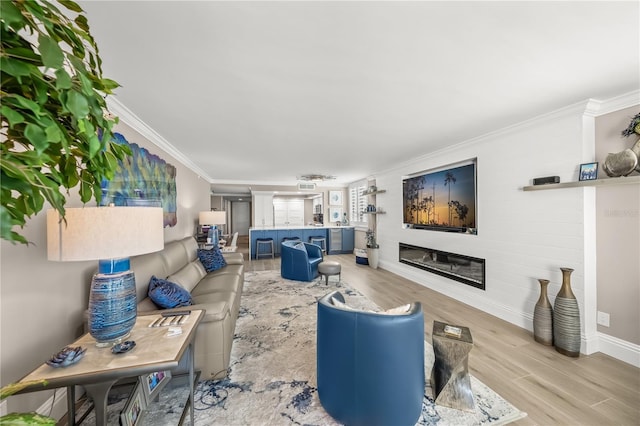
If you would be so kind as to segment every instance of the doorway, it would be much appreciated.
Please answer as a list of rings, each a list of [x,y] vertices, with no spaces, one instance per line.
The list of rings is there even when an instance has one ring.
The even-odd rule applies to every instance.
[[[246,201],[231,201],[231,223],[233,232],[238,232],[238,236],[248,236],[249,234],[250,218],[251,214],[250,203]]]

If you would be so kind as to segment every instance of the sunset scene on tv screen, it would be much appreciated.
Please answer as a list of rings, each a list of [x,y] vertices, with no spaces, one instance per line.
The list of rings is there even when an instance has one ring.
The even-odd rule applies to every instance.
[[[416,225],[450,227],[461,228],[476,228],[475,195],[475,164],[467,165],[409,178],[403,181],[403,211],[404,223]]]

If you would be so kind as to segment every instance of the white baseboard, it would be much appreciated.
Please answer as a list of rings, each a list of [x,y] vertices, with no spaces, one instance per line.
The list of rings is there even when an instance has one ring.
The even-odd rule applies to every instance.
[[[51,417],[59,421],[67,412],[67,388],[58,388],[41,406],[36,409],[36,412],[39,414]],[[76,396],[78,396],[78,392],[76,389]]]
[[[438,284],[439,276],[428,281],[421,275],[419,270],[413,271],[403,268],[399,263],[380,261],[380,268],[384,269],[459,301],[467,304],[515,325],[530,331],[534,330],[532,314],[517,311],[510,307],[496,303],[483,296],[469,293],[459,293]],[[601,352],[612,357],[640,368],[640,346],[602,333],[597,333],[589,336],[581,335],[581,353],[588,354],[596,352]]]
[[[481,294],[475,293],[471,293],[463,291],[456,291],[455,287],[445,285],[440,283],[449,279],[437,276],[427,281],[424,276],[421,270],[414,268],[415,271],[403,268],[400,263],[384,262],[380,260],[380,267],[419,284],[490,314],[525,329],[533,331],[533,319],[531,314],[515,310],[508,306],[496,302]]]
[[[618,338],[601,333],[597,333],[598,337],[598,346],[599,352],[601,352],[612,357],[625,362],[634,366],[640,368],[640,345],[635,344],[622,340]]]

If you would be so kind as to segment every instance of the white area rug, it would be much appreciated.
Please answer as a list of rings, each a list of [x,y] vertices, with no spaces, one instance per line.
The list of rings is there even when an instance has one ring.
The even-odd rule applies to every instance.
[[[224,380],[199,382],[195,396],[195,424],[200,426],[221,425],[331,425],[337,424],[323,409],[317,394],[316,381],[316,303],[319,298],[336,289],[342,292],[348,304],[355,307],[377,309],[376,305],[343,282],[337,283],[334,276],[327,286],[319,280],[307,283],[282,279],[278,271],[264,271],[246,274],[241,310],[237,321],[228,377]],[[508,423],[527,416],[478,380],[472,377],[471,381],[476,407],[475,414],[434,405],[432,390],[427,382],[419,425],[499,425]],[[144,416],[143,423],[153,425],[176,425],[184,404],[184,391],[164,391],[154,410]],[[425,372],[428,379],[433,363],[433,351],[430,344],[425,342]],[[124,403],[116,400],[109,421],[115,420],[114,415]]]

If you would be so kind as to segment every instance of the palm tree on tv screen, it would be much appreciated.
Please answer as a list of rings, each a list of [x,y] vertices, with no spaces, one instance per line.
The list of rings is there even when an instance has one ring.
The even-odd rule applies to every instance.
[[[453,173],[449,172],[447,172],[445,176],[444,182],[445,186],[449,185],[448,196],[448,204],[449,218],[448,225],[451,226],[452,219],[451,198],[451,184],[456,182],[456,179]]]

